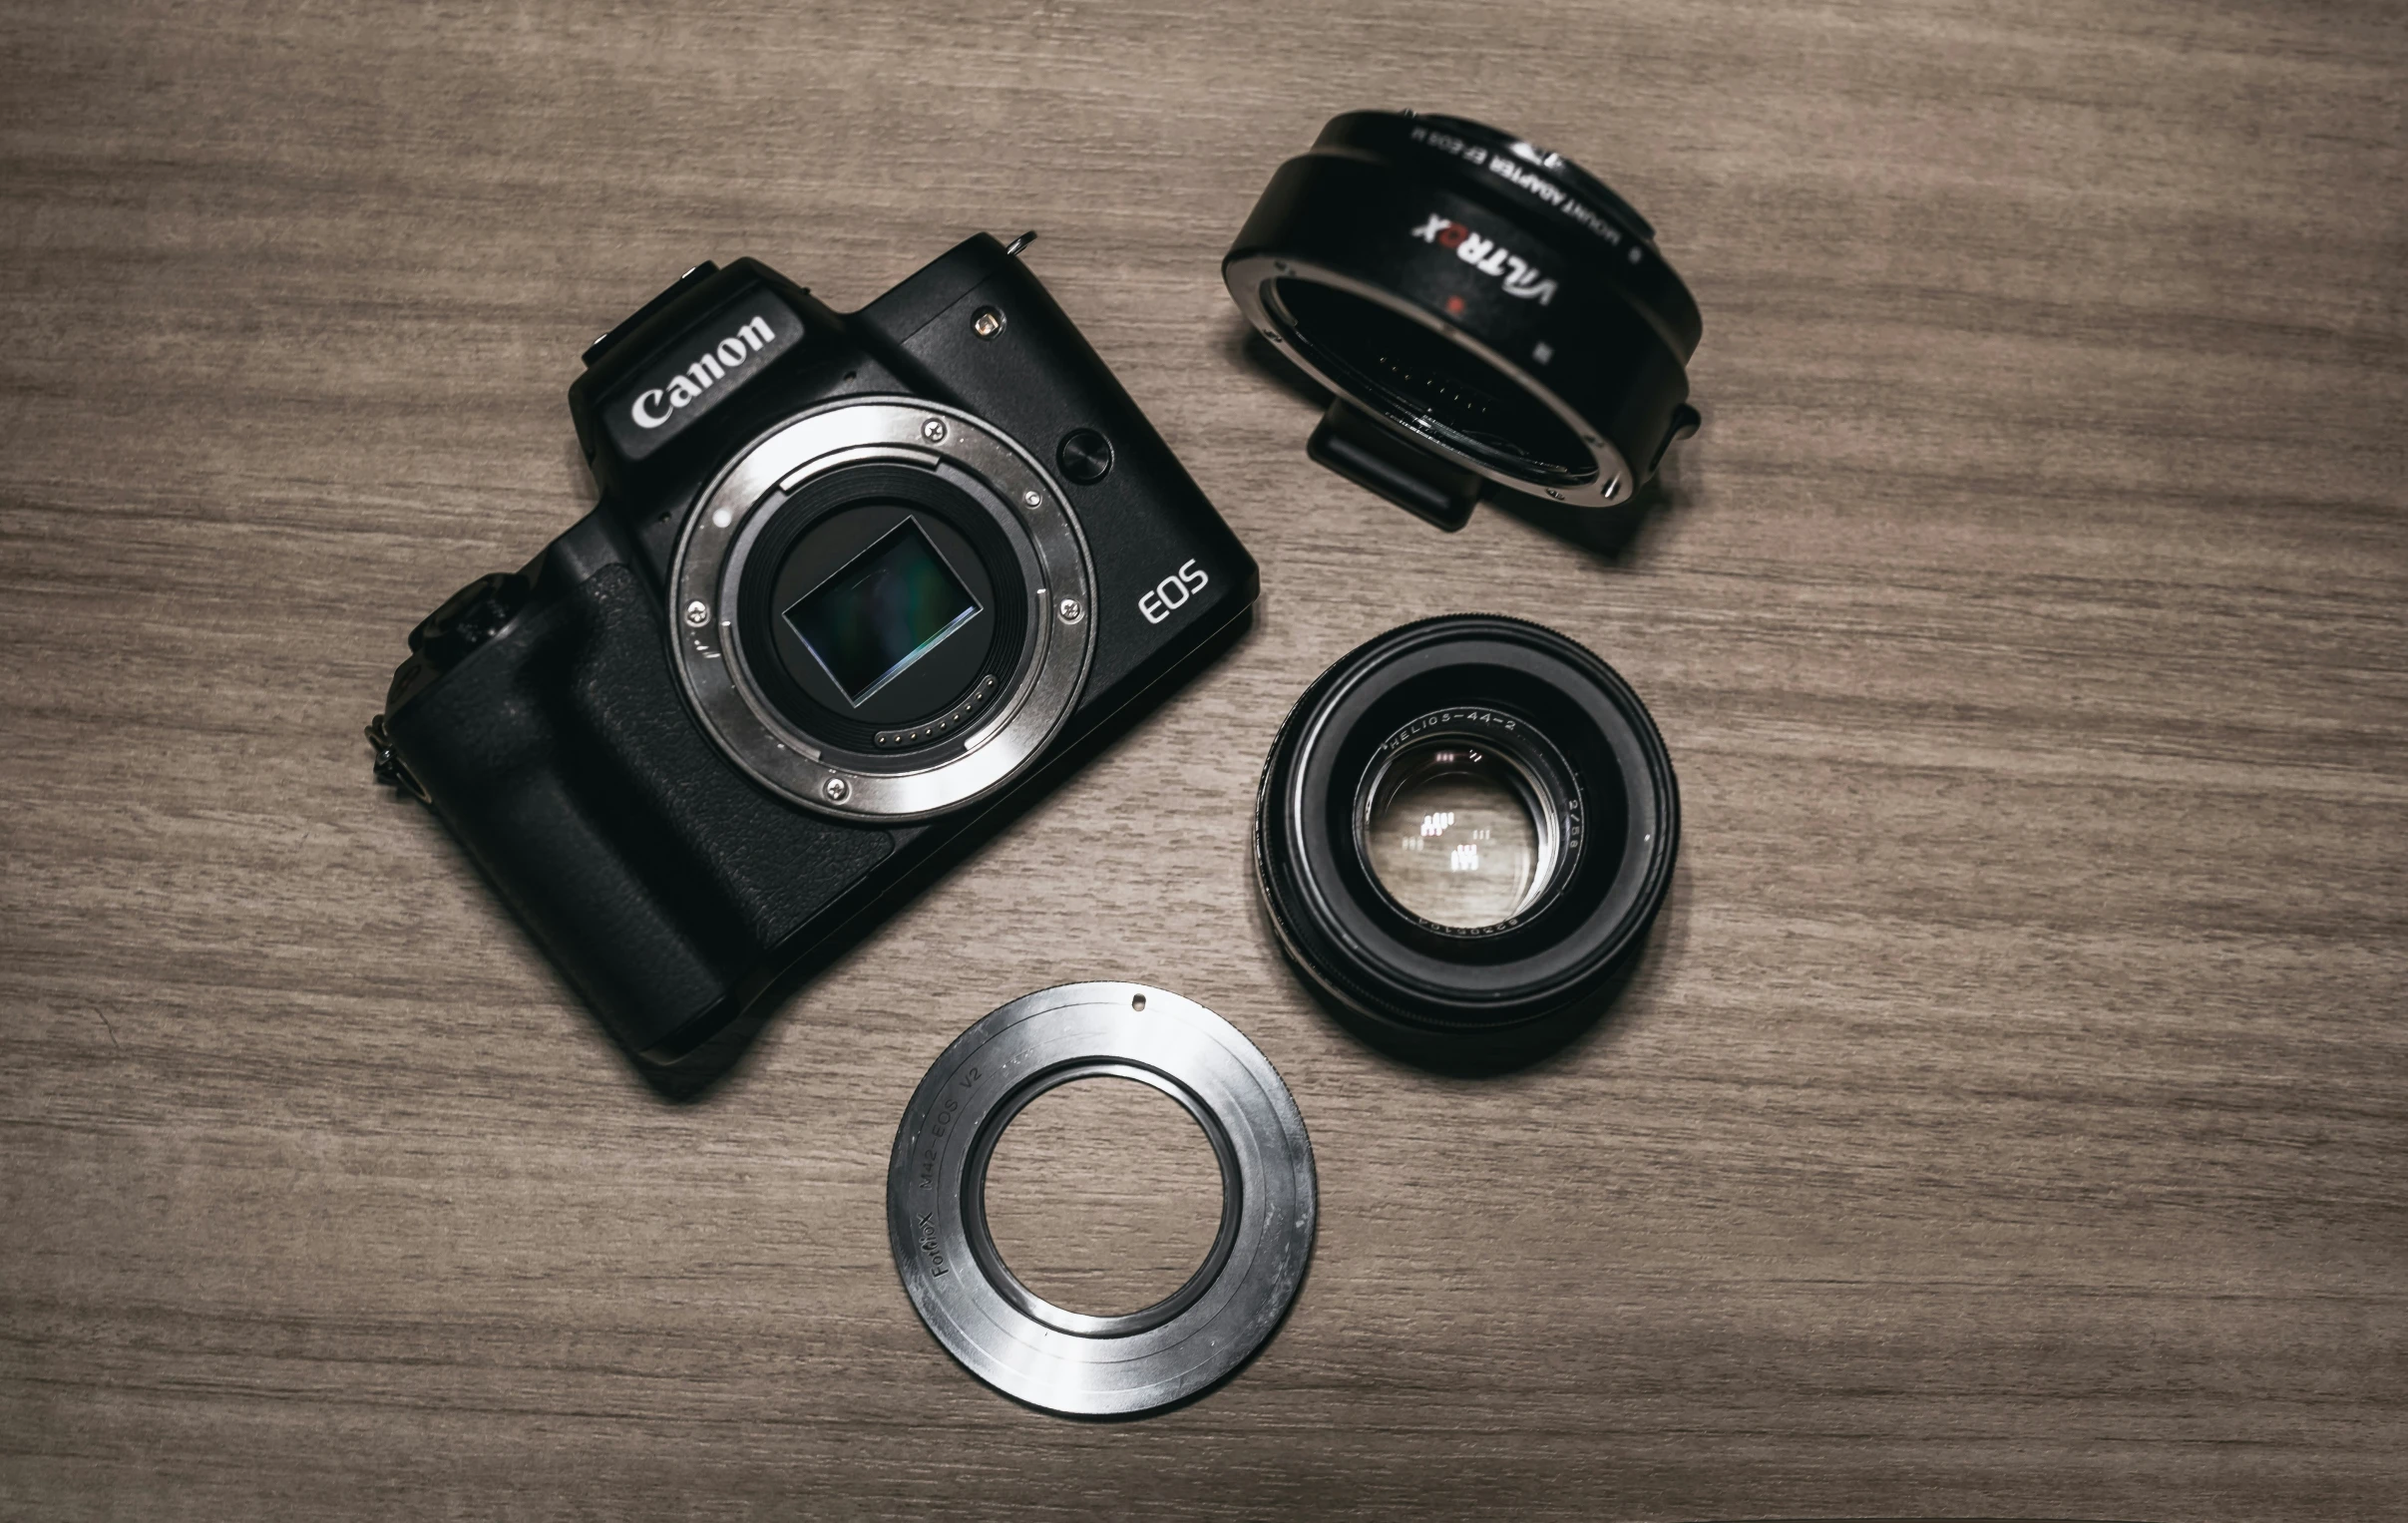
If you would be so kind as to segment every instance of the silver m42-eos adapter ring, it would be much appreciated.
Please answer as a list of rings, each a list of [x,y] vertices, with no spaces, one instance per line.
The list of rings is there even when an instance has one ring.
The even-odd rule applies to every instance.
[[[678,681],[707,734],[743,771],[790,801],[839,818],[883,822],[915,819],[956,807],[1005,784],[1043,751],[1067,716],[1081,687],[1093,645],[1091,563],[1081,533],[1056,483],[1014,440],[959,409],[905,397],[850,398],[802,413],[755,441],[720,474],[687,521],[672,568],[669,617]],[[870,736],[872,726],[797,721],[797,705],[775,701],[776,672],[754,669],[761,646],[738,622],[774,620],[776,611],[748,610],[746,589],[765,578],[747,571],[756,554],[773,571],[782,515],[831,517],[847,508],[843,480],[896,480],[926,473],[968,536],[960,545],[991,545],[996,562],[978,575],[1010,604],[990,609],[1011,663],[970,687],[954,710]]]
[[[1088,982],[1045,989],[1013,1000],[975,1023],[942,1053],[913,1096],[894,1143],[888,1183],[889,1236],[900,1275],[917,1312],[945,1348],[982,1380],[1028,1405],[1072,1415],[1126,1417],[1198,1394],[1237,1368],[1272,1334],[1302,1285],[1317,1221],[1316,1178],[1309,1140],[1293,1098],[1264,1055],[1225,1019],[1181,996],[1131,982]],[[1050,1088],[1089,1077],[1121,1077],[1152,1085],[1177,1102],[1202,1126],[1221,1165],[1224,1206],[1216,1239],[1201,1266],[1178,1291],[1150,1308],[1121,1316],[1088,1316],[1056,1307],[1031,1293],[1002,1261],[987,1227],[984,1190],[995,1141],[1020,1109]]]

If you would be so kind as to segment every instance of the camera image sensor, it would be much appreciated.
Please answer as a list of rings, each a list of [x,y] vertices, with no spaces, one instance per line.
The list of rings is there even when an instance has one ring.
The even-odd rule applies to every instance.
[[[1497,925],[1524,911],[1545,886],[1541,857],[1552,859],[1552,821],[1545,830],[1531,806],[1531,783],[1509,759],[1467,737],[1445,736],[1419,742],[1398,753],[1378,775],[1368,793],[1361,835],[1364,853],[1380,886],[1407,912],[1438,925],[1467,931]]]
[[[858,705],[902,674],[980,612],[981,604],[956,575],[916,520],[909,517],[784,611],[787,622],[851,703]]]

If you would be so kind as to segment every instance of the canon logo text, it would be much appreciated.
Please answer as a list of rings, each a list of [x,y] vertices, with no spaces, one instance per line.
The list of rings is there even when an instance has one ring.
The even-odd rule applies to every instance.
[[[661,428],[675,411],[687,405],[757,355],[776,336],[765,317],[755,315],[674,377],[665,388],[655,387],[640,392],[631,403],[629,416],[635,424],[646,430]]]

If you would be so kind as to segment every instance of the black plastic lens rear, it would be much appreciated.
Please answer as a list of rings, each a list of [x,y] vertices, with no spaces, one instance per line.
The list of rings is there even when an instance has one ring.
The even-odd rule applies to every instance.
[[[1309,447],[1316,459],[1447,529],[1458,528],[1490,484],[1576,506],[1621,505],[1654,473],[1668,445],[1695,428],[1685,368],[1701,334],[1695,301],[1657,249],[1653,227],[1605,185],[1570,160],[1480,124],[1452,118],[1367,112],[1333,118],[1312,150],[1278,170],[1223,262],[1226,284],[1249,320],[1337,395]]]

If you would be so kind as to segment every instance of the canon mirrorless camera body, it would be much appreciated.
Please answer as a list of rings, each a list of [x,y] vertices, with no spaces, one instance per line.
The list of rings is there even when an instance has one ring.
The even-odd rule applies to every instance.
[[[835,956],[926,881],[1242,629],[1259,587],[1254,563],[1105,366],[1011,249],[981,233],[962,243],[858,312],[841,316],[757,261],[699,266],[592,347],[569,401],[601,501],[523,570],[474,581],[417,628],[375,727],[381,772],[429,801],[625,1047],[650,1063],[676,1062],[783,983]]]

